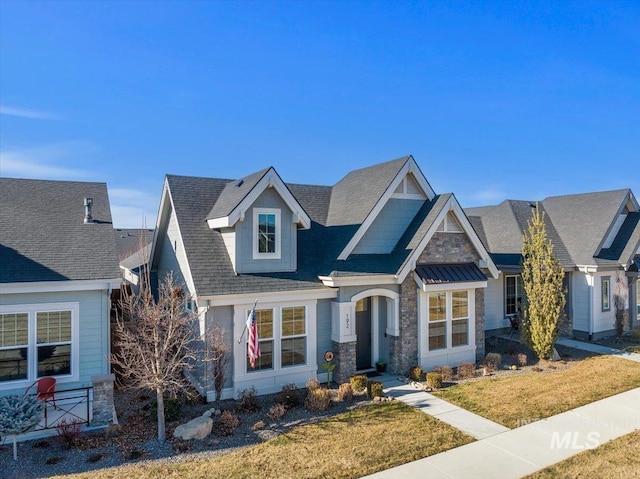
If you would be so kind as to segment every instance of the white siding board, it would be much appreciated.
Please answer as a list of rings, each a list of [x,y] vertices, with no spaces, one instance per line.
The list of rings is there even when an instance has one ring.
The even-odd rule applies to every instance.
[[[487,287],[485,290],[485,298],[484,327],[485,331],[502,328],[509,327],[509,321],[505,319],[504,310],[504,274],[501,273],[497,279],[488,278],[487,283]]]

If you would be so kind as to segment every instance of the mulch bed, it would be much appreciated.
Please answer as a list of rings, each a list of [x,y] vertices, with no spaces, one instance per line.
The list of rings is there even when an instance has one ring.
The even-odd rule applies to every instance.
[[[4,479],[28,479],[83,472],[141,461],[159,461],[173,463],[224,454],[271,439],[293,428],[332,416],[371,403],[365,395],[356,395],[352,401],[334,401],[327,412],[310,412],[303,405],[305,389],[299,389],[301,404],[290,409],[278,421],[268,417],[269,409],[280,400],[277,394],[259,397],[260,410],[253,412],[236,412],[237,400],[226,400],[221,402],[219,409],[232,411],[238,416],[239,425],[232,435],[224,435],[224,428],[219,427],[219,417],[214,417],[214,431],[205,439],[184,441],[173,437],[175,428],[215,407],[214,403],[204,404],[201,400],[185,401],[178,419],[166,422],[166,443],[158,443],[155,413],[152,409],[153,395],[115,390],[115,401],[119,424],[105,429],[81,433],[69,448],[56,436],[45,439],[26,441],[18,444],[18,460],[13,462],[11,439],[7,437],[0,447],[0,476]],[[253,427],[260,421],[265,425],[261,428]],[[335,397],[337,390],[332,388],[331,393]]]

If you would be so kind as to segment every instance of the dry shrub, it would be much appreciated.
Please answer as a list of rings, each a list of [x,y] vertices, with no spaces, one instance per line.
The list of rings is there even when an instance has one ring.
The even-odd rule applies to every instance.
[[[315,378],[311,378],[306,382],[306,387],[309,393],[316,389],[320,388],[320,384],[318,380]]]
[[[241,412],[252,412],[260,410],[261,408],[260,400],[258,399],[257,392],[254,386],[250,388],[243,390],[239,392],[238,402],[236,406],[236,409]]]
[[[363,374],[358,374],[350,377],[350,384],[354,392],[359,393],[363,391],[367,388],[367,384],[368,380],[367,376]]]
[[[65,448],[69,449],[76,444],[82,429],[82,423],[73,420],[69,421],[61,419],[56,426],[56,430],[58,435],[58,438]]]
[[[433,371],[426,374],[426,383],[428,388],[435,389],[441,389],[443,382],[443,378],[441,373]]]
[[[457,377],[460,379],[465,379],[472,378],[476,376],[476,368],[475,364],[467,362],[459,362],[457,369]]]
[[[267,415],[271,420],[276,421],[282,418],[286,411],[284,404],[278,403],[272,406],[267,414]]]
[[[528,359],[526,354],[524,353],[518,353],[516,357],[517,364],[522,367],[526,366],[528,362]]]
[[[442,365],[434,368],[433,371],[436,372],[440,373],[442,377],[442,380],[446,382],[452,381],[454,376],[453,373],[453,368],[450,366],[446,365]]]
[[[500,367],[502,360],[502,356],[498,353],[489,353],[484,357],[483,365],[490,371],[496,371]]]
[[[280,392],[278,396],[279,402],[283,404],[286,410],[290,410],[298,406],[301,401],[300,397],[300,393],[297,387],[294,383],[283,385],[281,392]]]
[[[367,386],[367,394],[370,399],[372,399],[375,397],[383,397],[384,395],[382,382],[378,381],[368,381]]]
[[[422,380],[423,368],[420,366],[414,366],[409,369],[408,376],[411,380],[418,382]]]
[[[353,389],[351,383],[344,383],[340,385],[338,390],[337,397],[339,401],[351,401],[353,398]]]
[[[217,427],[218,433],[222,436],[231,436],[235,431],[238,427],[240,423],[237,415],[232,412],[228,410],[224,410],[220,416],[219,421]]]
[[[259,430],[263,430],[266,426],[264,422],[265,421],[259,420],[252,426],[252,430],[255,431]]]
[[[313,412],[322,411],[328,410],[331,405],[331,396],[329,390],[325,388],[317,388],[315,389],[309,390],[308,394],[305,400],[305,406],[308,410]]]

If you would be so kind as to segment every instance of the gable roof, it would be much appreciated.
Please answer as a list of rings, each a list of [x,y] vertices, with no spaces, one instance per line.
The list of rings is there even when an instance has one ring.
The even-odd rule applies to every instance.
[[[128,228],[115,228],[114,230],[116,251],[119,259],[124,259],[138,252],[142,248],[151,244],[154,234],[154,229]]]
[[[296,203],[309,217],[311,228],[297,231],[298,245],[297,271],[289,273],[270,273],[236,274],[225,247],[221,232],[209,227],[212,214],[227,214],[243,202],[268,173],[269,169],[250,176],[239,186],[235,180],[167,175],[162,201],[169,205],[176,215],[189,267],[188,275],[199,297],[218,295],[325,288],[320,278],[354,276],[394,275],[406,264],[407,260],[422,243],[422,238],[430,228],[435,229],[439,212],[448,205],[452,195],[435,196],[429,186],[430,200],[426,200],[390,254],[351,254],[345,261],[338,258],[382,196],[386,194],[404,167],[416,165],[411,156],[403,158],[350,173],[333,187],[315,185],[283,184]],[[353,199],[360,193],[366,197],[366,207]],[[162,227],[161,223],[167,215],[162,213],[158,218],[158,232]],[[469,224],[466,229],[474,234]],[[166,208],[161,204],[161,213]]]
[[[545,222],[548,237],[554,247],[554,253],[564,268],[570,268],[579,265],[605,265],[619,264],[622,259],[626,262],[630,259],[640,238],[635,239],[640,233],[635,213],[629,214],[617,234],[610,248],[600,250],[602,245],[631,194],[630,189],[548,197],[537,204],[545,214]],[[521,259],[522,239],[527,229],[527,225],[536,203],[531,201],[507,200],[492,207],[469,208],[465,210],[476,229],[480,231],[484,242],[499,267],[518,268]]]
[[[273,187],[292,211],[299,226],[306,229],[310,228],[310,219],[272,166],[241,179],[227,182],[206,219],[211,228],[230,227],[243,218],[245,212],[265,189]]]
[[[121,277],[116,253],[114,233],[106,184],[102,183],[0,178],[0,279],[0,283],[80,280],[117,279]],[[94,223],[84,224],[84,199],[88,197],[93,198],[92,215]]]

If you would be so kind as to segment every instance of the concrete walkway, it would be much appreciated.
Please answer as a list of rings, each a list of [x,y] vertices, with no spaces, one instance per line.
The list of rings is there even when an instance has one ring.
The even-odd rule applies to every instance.
[[[386,394],[437,418],[478,439],[476,442],[367,476],[376,479],[408,478],[451,479],[517,479],[564,460],[581,452],[640,429],[640,387],[512,430],[453,405],[391,377],[386,375],[382,379]],[[563,346],[609,355],[640,362],[640,354],[567,338],[559,338],[556,343]]]
[[[631,360],[636,362],[640,362],[640,354],[621,350],[587,342],[561,337],[556,342],[556,344],[567,347],[583,350],[600,354],[609,355]]]
[[[483,439],[509,430],[508,428],[447,402],[428,393],[415,388],[410,384],[406,384],[390,376],[383,376],[382,381],[385,394],[416,408],[468,434],[477,439]]]
[[[532,473],[568,458],[585,450],[640,429],[640,388],[631,390],[528,425],[487,437],[476,442],[374,474],[366,477],[380,479],[402,478],[457,479],[516,479]]]

